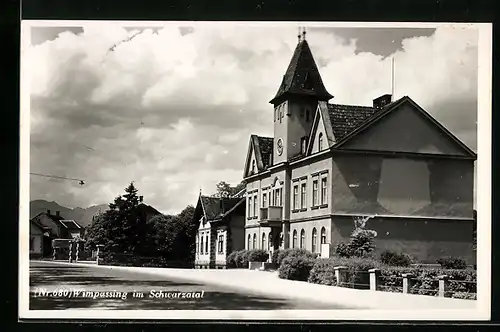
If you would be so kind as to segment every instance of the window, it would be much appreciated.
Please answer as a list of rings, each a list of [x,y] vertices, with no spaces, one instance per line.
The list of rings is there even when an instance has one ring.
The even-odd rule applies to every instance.
[[[323,134],[321,133],[319,133],[318,138],[318,150],[321,151],[323,150]]]
[[[307,149],[307,137],[303,137],[302,139],[301,137],[301,153],[305,153]]]
[[[281,188],[274,190],[274,202],[273,206],[281,206]]]
[[[306,183],[302,183],[301,186],[301,209],[306,208]]]
[[[252,210],[253,212],[252,203],[252,198],[250,195],[248,198],[248,217],[252,217]]]
[[[313,228],[312,233],[312,253],[316,253],[317,251],[317,232],[316,228]]]
[[[293,248],[297,248],[297,230],[294,230],[293,233],[292,249]]]
[[[321,244],[325,244],[326,242],[326,231],[325,227],[322,227],[321,230]]]
[[[264,250],[266,249],[266,238],[265,233],[262,233],[261,245],[261,249]]]
[[[326,194],[328,193],[327,188],[327,178],[325,177],[324,176],[321,180],[321,204],[323,205],[327,204],[328,195]]]
[[[256,237],[256,233],[254,233],[253,236],[253,245],[252,249],[256,249],[257,239]]]
[[[209,237],[207,233],[205,240],[206,240],[205,245],[205,252],[208,253],[209,253],[209,246],[208,248],[209,242]]]
[[[305,233],[304,229],[301,230],[300,241],[300,247],[301,249],[305,249]]]
[[[249,233],[248,238],[247,249],[250,250],[251,248],[251,236]]]
[[[218,247],[218,251],[219,253],[223,253],[224,252],[223,247],[224,240],[224,236],[221,234],[220,236],[219,234]]]
[[[195,251],[197,255],[199,252],[199,234],[197,234],[196,236]]]
[[[200,238],[200,254],[204,254],[204,239],[203,232]]]
[[[312,206],[318,206],[318,180],[316,179],[314,180],[313,181],[313,193],[312,191],[313,199]]]
[[[254,196],[253,207],[253,215],[254,217],[257,216],[257,195]]]
[[[294,185],[293,190],[293,209],[298,209],[299,205],[299,190],[298,185]]]
[[[268,249],[270,249],[272,245],[272,232],[270,232],[268,236],[269,237],[268,240]]]
[[[262,202],[262,207],[265,208],[267,207],[267,193],[263,193]]]

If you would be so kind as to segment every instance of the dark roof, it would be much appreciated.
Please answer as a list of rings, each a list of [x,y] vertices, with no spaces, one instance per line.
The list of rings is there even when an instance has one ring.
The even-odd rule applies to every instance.
[[[265,137],[257,136],[257,139],[261,155],[261,159],[263,164],[264,169],[265,169],[270,166],[271,162],[271,154],[273,153],[273,149],[274,139],[269,137]]]
[[[204,196],[200,196],[202,207],[207,220],[212,220],[220,218],[228,212],[232,210],[232,208],[236,206],[242,199],[240,198],[223,198]]]
[[[59,220],[60,223],[63,224],[64,227],[71,230],[80,230],[82,227],[77,223],[73,220]]]
[[[335,139],[338,141],[361,126],[364,122],[370,118],[376,113],[382,109],[365,106],[350,105],[332,104],[328,104],[328,111]]]
[[[270,103],[275,104],[279,103],[285,94],[294,94],[314,96],[319,100],[327,101],[334,97],[328,93],[323,83],[309,46],[306,40],[303,40],[298,43],[286,72],[277,93]]]

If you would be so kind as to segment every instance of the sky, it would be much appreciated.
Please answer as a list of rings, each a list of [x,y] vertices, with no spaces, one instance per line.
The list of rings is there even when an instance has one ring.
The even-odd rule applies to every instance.
[[[85,186],[73,181],[32,176],[30,180],[30,199],[45,199],[69,207],[85,207],[109,203],[133,181],[146,202],[165,214],[177,213],[190,204],[195,206],[199,193],[212,194],[218,181],[225,181],[235,185],[241,181],[250,134],[273,136],[273,110],[269,101],[277,91],[297,43],[297,25],[271,27],[238,25],[233,27],[211,25],[147,27],[139,28],[101,22],[96,24],[71,27],[37,27],[31,29],[31,44],[22,61],[29,64],[30,118],[30,172],[83,179]],[[440,27],[436,29],[382,28],[322,28],[307,28],[307,38],[326,88],[335,98],[330,102],[371,106],[373,98],[391,92],[391,58],[395,59],[395,98],[409,96],[426,110],[473,150],[477,152],[477,75],[478,31],[474,29]]]

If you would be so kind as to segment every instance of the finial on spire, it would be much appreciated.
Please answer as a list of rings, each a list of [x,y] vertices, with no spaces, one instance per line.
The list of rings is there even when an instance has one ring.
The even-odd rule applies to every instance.
[[[302,40],[306,40],[306,29],[307,28],[303,27],[302,36],[303,37]]]
[[[298,36],[298,41],[300,44],[301,38],[301,27],[298,28],[298,33],[297,38]]]

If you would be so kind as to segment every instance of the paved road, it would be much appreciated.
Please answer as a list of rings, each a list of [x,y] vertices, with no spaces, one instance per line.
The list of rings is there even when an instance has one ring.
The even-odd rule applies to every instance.
[[[32,261],[30,265],[30,310],[94,309],[147,310],[215,310],[246,310],[313,309],[342,309],[342,307],[317,302],[308,302],[283,298],[269,297],[256,294],[251,294],[235,289],[181,280],[165,279],[159,276],[121,270],[102,269],[91,265],[87,266],[74,266],[66,264],[57,264]],[[50,291],[62,289],[69,290],[81,290],[99,292],[111,292],[115,291],[128,292],[127,299],[115,298],[105,298],[93,299],[80,296],[76,297],[60,296],[39,296],[39,289]],[[185,292],[203,291],[203,298],[193,299],[152,298],[148,296],[151,290]],[[144,298],[135,298],[131,295],[135,292],[144,293]]]

